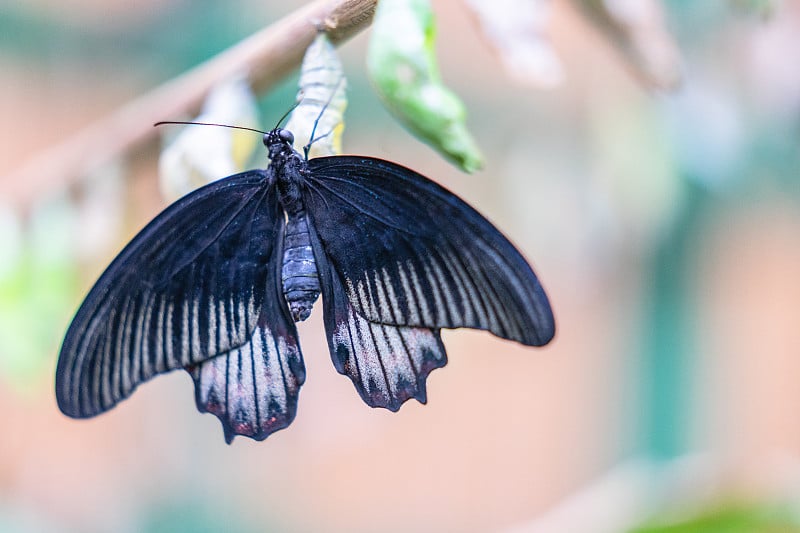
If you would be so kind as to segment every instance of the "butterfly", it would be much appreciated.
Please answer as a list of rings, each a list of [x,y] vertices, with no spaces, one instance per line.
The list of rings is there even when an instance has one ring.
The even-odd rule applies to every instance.
[[[111,409],[150,377],[176,369],[185,369],[194,381],[197,408],[218,416],[229,444],[237,434],[260,440],[292,423],[305,373],[295,322],[307,318],[316,299],[322,294],[325,330],[335,370],[349,377],[366,404],[395,411],[410,397],[426,403],[426,378],[431,371],[447,364],[440,329],[472,327],[530,346],[546,345],[555,335],[554,319],[545,291],[523,256],[491,223],[455,195],[416,172],[395,163],[371,157],[333,156],[308,159],[292,148],[293,133],[277,127],[262,136],[270,158],[269,167],[232,175],[193,191],[166,208],[137,235],[110,264],[84,299],[65,335],[56,370],[56,396],[60,411],[73,418],[91,417]]]

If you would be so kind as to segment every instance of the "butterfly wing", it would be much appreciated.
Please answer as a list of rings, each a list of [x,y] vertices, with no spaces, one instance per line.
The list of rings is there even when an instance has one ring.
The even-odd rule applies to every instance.
[[[350,377],[363,400],[372,407],[383,407],[396,412],[406,400],[413,397],[422,403],[426,402],[426,378],[431,371],[446,364],[446,354],[437,329],[397,326],[369,321],[356,312],[346,294],[343,278],[335,268],[331,268],[328,256],[313,225],[309,223],[309,231],[319,274],[323,300],[325,328],[332,360],[338,372]]]
[[[512,244],[486,219],[454,195],[416,172],[391,162],[367,157],[338,156],[310,159],[305,202],[323,250],[333,270],[341,276],[340,282],[352,309],[372,323],[432,329],[466,327],[488,330],[497,336],[536,346],[547,344],[555,334],[554,320],[547,297],[532,269]]]
[[[235,435],[243,435],[261,441],[275,431],[287,427],[295,417],[299,389],[305,378],[305,371],[294,322],[291,318],[280,287],[280,261],[270,261],[266,290],[255,331],[246,343],[227,352],[187,368],[195,383],[196,405],[201,412],[209,412],[218,417],[222,424],[226,440],[229,444]],[[275,257],[282,258],[282,230],[277,238]]]
[[[61,410],[71,417],[90,417],[106,410],[131,394],[138,385],[157,374],[173,369],[194,365],[247,344],[253,332],[271,309],[266,302],[270,262],[281,261],[275,255],[276,243],[284,221],[269,175],[264,171],[251,171],[224,179],[195,191],[168,207],[136,236],[108,267],[91,290],[71,323],[62,346],[56,373],[56,397]],[[296,345],[293,327],[286,331],[272,331],[273,337],[284,336]]]

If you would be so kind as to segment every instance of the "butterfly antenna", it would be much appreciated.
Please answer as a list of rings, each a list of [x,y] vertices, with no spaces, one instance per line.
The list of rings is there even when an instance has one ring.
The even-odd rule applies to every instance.
[[[332,133],[332,130],[318,138],[315,138],[315,133],[320,120],[331,103],[342,83],[345,77],[342,75],[328,98],[314,122],[309,141],[304,147],[305,158],[307,161],[310,148],[313,143],[326,137]]]
[[[229,128],[256,132],[262,134],[267,134],[268,132],[252,128],[246,127],[223,124],[215,123],[198,122],[190,121],[159,121],[154,124],[154,127],[165,125],[198,125],[213,126]]]
[[[280,126],[289,115],[292,112],[302,103],[302,99],[293,104],[284,114],[279,120],[276,125],[274,129],[275,130],[279,128]]]

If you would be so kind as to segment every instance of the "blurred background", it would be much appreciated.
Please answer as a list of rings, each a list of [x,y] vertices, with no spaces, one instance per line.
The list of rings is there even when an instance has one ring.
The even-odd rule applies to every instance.
[[[800,531],[800,66],[800,3],[788,1],[639,2],[574,0],[491,2],[501,14],[527,8],[534,16],[537,53],[529,76],[484,34],[488,19],[468,2],[434,1],[438,30],[437,53],[444,80],[467,104],[469,126],[486,157],[483,171],[465,175],[409,134],[383,108],[364,72],[369,29],[339,48],[350,91],[343,151],[386,158],[414,168],[463,197],[502,229],[531,261],[549,294],[558,321],[557,339],[544,349],[527,348],[472,330],[444,331],[450,363],[428,379],[428,405],[409,402],[396,414],[366,407],[348,379],[335,373],[325,342],[320,305],[299,329],[308,372],[295,423],[260,443],[241,437],[226,446],[218,420],[195,410],[191,378],[181,371],[158,377],[110,412],[91,420],[69,420],[57,410],[53,392],[54,370],[62,335],[84,295],[111,259],[144,224],[166,206],[157,178],[159,144],[154,140],[66,185],[58,176],[36,198],[22,201],[14,172],[90,124],[297,8],[302,2],[147,0],[13,0],[0,3],[0,405],[0,532],[320,531]],[[263,128],[271,127],[295,100],[297,73],[258,98]]]

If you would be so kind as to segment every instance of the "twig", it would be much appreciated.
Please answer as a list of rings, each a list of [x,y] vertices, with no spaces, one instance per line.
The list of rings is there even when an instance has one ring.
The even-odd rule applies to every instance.
[[[155,134],[154,122],[177,117],[197,111],[211,88],[217,83],[244,71],[257,92],[264,91],[300,64],[305,50],[320,30],[325,30],[333,43],[340,43],[367,27],[371,22],[377,0],[318,0],[296,11],[195,68],[144,95],[50,149],[36,156],[6,178],[13,185],[6,200],[12,206],[26,211],[42,193],[53,189],[67,186],[92,170],[140,144]]]

